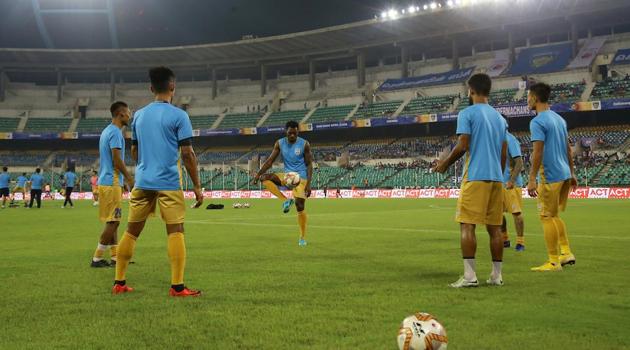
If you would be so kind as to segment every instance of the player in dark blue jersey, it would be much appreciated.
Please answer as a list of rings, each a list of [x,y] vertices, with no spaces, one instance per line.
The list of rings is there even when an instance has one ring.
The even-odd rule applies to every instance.
[[[254,177],[254,183],[261,181],[267,190],[283,201],[283,212],[288,213],[292,204],[295,202],[298,215],[298,222],[300,230],[299,246],[306,246],[306,234],[307,216],[305,210],[305,203],[311,192],[311,181],[313,169],[310,145],[305,139],[298,137],[299,129],[299,124],[294,121],[288,121],[285,127],[287,136],[276,141],[272,153]],[[279,186],[287,186],[285,179],[285,174],[289,172],[297,172],[300,176],[300,184],[292,188],[293,199],[287,199],[285,195],[279,190]],[[284,164],[284,173],[265,174],[267,170],[271,168],[274,162],[281,153]]]

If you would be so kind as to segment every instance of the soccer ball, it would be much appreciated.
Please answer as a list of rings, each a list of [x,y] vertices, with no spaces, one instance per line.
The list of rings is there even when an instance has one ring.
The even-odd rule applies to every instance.
[[[292,188],[300,184],[300,176],[298,173],[294,172],[288,172],[290,173],[286,173],[284,177],[284,181],[286,185],[288,188]]]
[[[414,315],[408,317],[404,319],[400,327],[397,339],[399,350],[446,350],[448,341],[445,329],[431,314],[419,312]]]
[[[240,209],[242,207],[241,203],[236,202],[238,203],[233,203],[233,205],[232,205],[234,209]]]

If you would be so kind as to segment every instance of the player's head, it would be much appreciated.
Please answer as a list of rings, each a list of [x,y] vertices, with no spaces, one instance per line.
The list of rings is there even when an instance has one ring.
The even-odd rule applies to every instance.
[[[94,176],[98,175],[98,172],[94,170],[92,173]]]
[[[26,173],[22,173],[22,176],[26,176],[27,174]]]
[[[487,74],[479,73],[471,76],[467,83],[469,90],[468,92],[469,100],[471,103],[478,103],[486,101],[489,96],[491,90],[492,84],[490,77]]]
[[[8,171],[8,167],[5,166],[1,169],[3,169],[3,172],[7,172]]]
[[[529,109],[536,109],[536,105],[540,103],[545,104],[549,102],[549,98],[551,94],[551,87],[547,84],[539,82],[530,86],[528,93],[528,98],[527,98]]]
[[[287,138],[290,142],[295,142],[297,139],[299,131],[299,125],[296,121],[290,120],[292,121],[288,121],[285,125],[285,127]]]
[[[123,126],[128,126],[131,117],[131,113],[126,103],[122,101],[115,101],[110,107],[110,111],[112,120],[119,120]]]
[[[40,168],[36,168],[35,172],[38,174],[42,171],[41,170]]]
[[[175,75],[173,71],[167,67],[162,66],[158,67],[155,67],[149,70],[149,74],[151,83],[151,91],[155,94],[170,94],[170,95],[174,94],[175,86]]]

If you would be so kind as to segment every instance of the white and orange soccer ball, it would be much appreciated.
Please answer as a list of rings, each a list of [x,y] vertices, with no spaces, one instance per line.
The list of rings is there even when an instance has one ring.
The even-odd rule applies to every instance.
[[[399,350],[446,350],[448,341],[445,329],[431,314],[419,312],[414,315],[408,317],[404,319],[400,327],[397,339]]]
[[[300,175],[296,172],[289,172],[284,175],[284,182],[288,188],[293,188],[298,185],[300,184]]]

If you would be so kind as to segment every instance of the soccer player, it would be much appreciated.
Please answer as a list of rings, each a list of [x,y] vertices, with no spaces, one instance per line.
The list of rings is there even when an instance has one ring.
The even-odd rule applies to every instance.
[[[4,170],[0,174],[0,197],[2,197],[2,204],[1,208],[4,210],[7,199],[9,199],[10,194],[9,189],[10,175],[8,172],[8,167],[4,166],[2,170]]]
[[[295,203],[300,231],[300,238],[298,242],[299,246],[307,246],[306,237],[307,216],[305,210],[305,205],[306,199],[311,195],[311,180],[313,171],[312,160],[312,156],[309,142],[302,138],[298,137],[299,129],[299,124],[295,121],[290,121],[285,124],[286,136],[276,141],[274,148],[271,154],[254,177],[254,184],[261,180],[264,187],[279,199],[283,201],[283,213],[289,213],[292,204]],[[285,173],[266,174],[266,171],[271,168],[279,154],[282,154],[285,172],[297,172],[300,176],[300,184],[294,187],[292,191],[294,199],[287,199],[277,186],[286,186],[284,178]]]
[[[28,180],[27,176],[26,178],[26,173],[21,173],[23,174],[19,176],[16,181],[16,186],[13,188],[12,193],[12,197],[13,195],[12,202],[15,198],[15,194],[17,193],[21,193],[22,195],[22,200],[24,204],[24,207],[27,207],[26,194],[26,184]]]
[[[517,243],[514,250],[521,252],[525,250],[524,235],[524,221],[522,213],[522,188],[523,184],[521,174],[523,167],[523,162],[520,144],[518,140],[511,133],[507,132],[507,142],[508,146],[507,153],[508,158],[506,162],[503,178],[505,187],[503,191],[504,203],[504,211],[512,214],[517,234]],[[502,229],[504,244],[504,248],[510,248],[510,243],[509,236],[507,230],[507,221],[504,214],[502,225]]]
[[[91,178],[90,177],[90,181],[93,197],[93,206],[98,206],[99,202],[98,185],[98,172],[93,170],[93,174]]]
[[[126,285],[126,272],[135,247],[136,241],[143,229],[147,218],[155,212],[155,208],[159,205],[162,218],[166,225],[168,254],[171,267],[171,287],[168,294],[175,297],[199,296],[202,292],[185,287],[184,276],[186,253],[184,234],[185,203],[182,188],[182,177],[179,154],[193,182],[196,201],[195,207],[199,207],[203,202],[203,195],[197,169],[197,159],[192,146],[192,126],[187,113],[171,104],[175,89],[175,75],[172,70],[166,67],[158,67],[150,69],[151,90],[155,97],[154,101],[136,112],[131,125],[132,131],[132,143],[131,150],[132,158],[137,162],[135,184],[130,196],[128,225],[126,231],[119,243],[113,294],[130,292],[134,290]]]
[[[566,123],[562,117],[551,110],[548,102],[551,92],[550,86],[544,83],[536,83],[529,88],[528,101],[529,108],[536,111],[537,115],[530,123],[531,139],[533,146],[531,165],[527,189],[530,196],[538,198],[538,206],[544,234],[549,260],[540,266],[532,268],[533,271],[561,271],[563,265],[574,264],[576,260],[570,249],[565,222],[559,216],[559,212],[565,210],[570,190],[577,187],[571,148],[569,143]]]
[[[41,169],[36,167],[35,173],[32,174],[30,178],[31,187],[30,198],[29,208],[32,208],[35,199],[37,203],[37,208],[41,208],[42,187],[44,179],[41,174]]]
[[[64,174],[65,184],[65,200],[63,206],[62,204],[62,208],[65,208],[68,203],[70,204],[71,208],[73,208],[73,203],[71,199],[71,196],[72,192],[77,180],[76,173],[72,172],[70,168],[67,168],[67,172]]]
[[[99,218],[105,224],[91,262],[91,267],[97,268],[115,266],[117,257],[117,232],[122,214],[121,202],[123,181],[132,189],[134,180],[128,172],[124,162],[125,144],[122,128],[128,125],[131,117],[131,113],[126,103],[119,101],[113,103],[110,108],[112,120],[110,125],[105,128],[101,134],[99,142],[100,168],[100,174],[97,184],[92,187],[97,186],[101,202],[99,208]],[[104,252],[110,248],[110,263],[103,259]]]
[[[503,240],[501,232],[503,205],[503,169],[507,156],[507,145],[506,140],[507,124],[500,114],[488,104],[488,98],[491,88],[491,79],[485,74],[475,74],[468,81],[470,106],[460,112],[457,121],[458,142],[446,159],[439,161],[433,170],[443,174],[457,160],[466,154],[466,158],[460,194],[457,205],[455,220],[460,223],[461,245],[464,267],[464,276],[449,286],[456,288],[469,287],[478,287],[478,282],[475,269],[476,239],[475,233],[476,225],[485,225],[490,238],[490,247],[492,258],[492,273],[487,281],[488,285],[503,285],[502,272]]]

